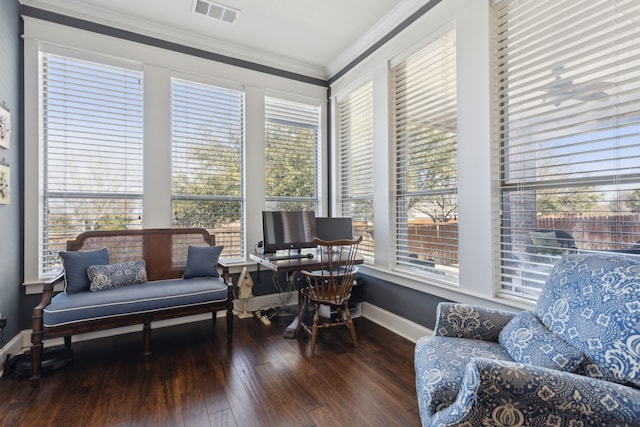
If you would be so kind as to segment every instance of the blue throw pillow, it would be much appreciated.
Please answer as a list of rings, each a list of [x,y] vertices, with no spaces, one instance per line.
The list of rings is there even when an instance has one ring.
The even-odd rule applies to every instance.
[[[217,268],[219,257],[223,249],[223,246],[206,246],[202,247],[192,246],[188,247],[187,261],[183,278],[186,279],[198,277],[211,277],[216,278],[220,276]]]
[[[144,260],[135,261],[105,265],[92,265],[87,268],[87,274],[90,280],[90,291],[98,291],[116,288],[132,284],[145,283],[147,279],[146,264]]]
[[[90,285],[90,281],[87,274],[87,268],[92,265],[104,265],[109,264],[109,256],[107,247],[99,250],[89,251],[65,251],[58,253],[63,261],[65,278],[64,293],[69,294],[89,290]]]
[[[544,326],[532,312],[524,311],[516,315],[502,330],[499,335],[499,341],[502,346],[516,362],[570,372],[575,372],[584,357],[578,350],[555,335]]]

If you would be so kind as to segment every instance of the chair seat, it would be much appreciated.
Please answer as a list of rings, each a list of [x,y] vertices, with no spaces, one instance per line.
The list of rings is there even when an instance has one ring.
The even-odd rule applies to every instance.
[[[344,297],[340,298],[336,298],[335,295],[318,295],[309,288],[307,287],[300,290],[303,297],[307,297],[310,302],[315,303],[331,305],[342,305],[350,299],[350,293]]]

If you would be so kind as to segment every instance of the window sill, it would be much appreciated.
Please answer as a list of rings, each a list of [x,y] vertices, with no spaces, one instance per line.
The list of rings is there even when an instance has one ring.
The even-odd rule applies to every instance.
[[[40,281],[30,282],[21,284],[25,290],[25,295],[31,295],[42,294],[44,284],[45,280]],[[63,291],[63,284],[59,282],[54,288],[54,292]]]

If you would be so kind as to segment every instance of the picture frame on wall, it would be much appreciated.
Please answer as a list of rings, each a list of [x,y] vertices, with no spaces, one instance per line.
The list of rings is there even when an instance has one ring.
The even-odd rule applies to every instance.
[[[10,190],[11,192],[10,179],[11,176],[10,171],[10,167],[4,163],[0,163],[0,204],[10,204]]]
[[[3,102],[0,106],[0,147],[6,149],[10,149],[11,125],[11,115],[6,103]]]

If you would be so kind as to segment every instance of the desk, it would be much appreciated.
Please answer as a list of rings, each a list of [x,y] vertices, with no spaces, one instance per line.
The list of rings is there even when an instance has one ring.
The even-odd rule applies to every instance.
[[[280,272],[291,272],[305,270],[315,270],[320,268],[322,264],[322,259],[327,264],[328,257],[334,257],[334,260],[338,260],[337,256],[324,253],[317,249],[303,252],[301,258],[285,259],[272,259],[276,254],[249,254],[250,259],[258,264],[258,269],[263,266],[273,271],[275,276]],[[290,325],[288,325],[284,335],[285,338],[294,338],[295,331],[298,321],[297,315]],[[363,264],[364,261],[362,256],[357,256],[353,264]],[[312,258],[306,257],[307,254],[313,254]]]

